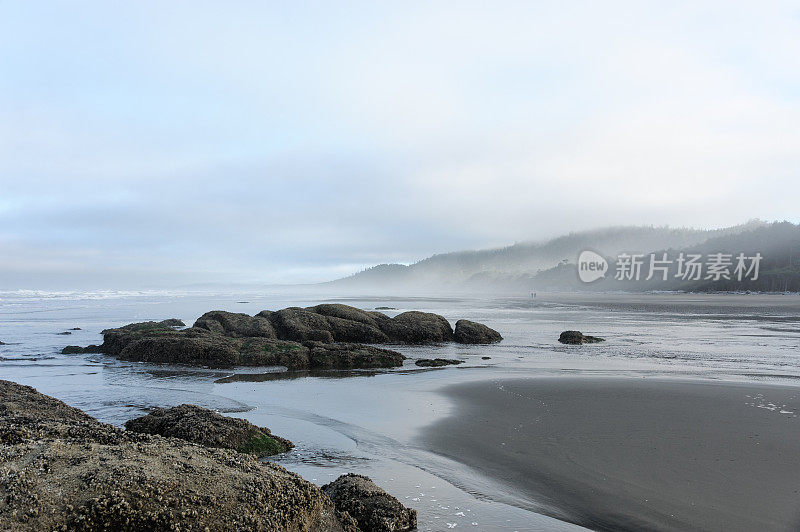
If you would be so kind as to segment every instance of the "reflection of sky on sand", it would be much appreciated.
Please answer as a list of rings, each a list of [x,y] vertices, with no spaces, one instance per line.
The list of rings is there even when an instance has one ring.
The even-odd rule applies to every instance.
[[[287,437],[298,444],[296,449],[271,459],[317,484],[324,484],[347,472],[367,474],[391,493],[420,512],[420,530],[440,530],[450,523],[477,529],[554,530],[571,528],[554,520],[514,507],[515,495],[494,481],[476,474],[467,467],[432,454],[414,445],[415,437],[424,426],[450,412],[452,405],[434,390],[445,384],[464,381],[443,371],[418,375],[390,373],[359,379],[356,387],[349,379],[328,379],[312,378],[264,383],[239,382],[219,385],[219,393],[240,401],[246,401],[257,407],[241,415],[256,424],[268,426],[277,434]]]

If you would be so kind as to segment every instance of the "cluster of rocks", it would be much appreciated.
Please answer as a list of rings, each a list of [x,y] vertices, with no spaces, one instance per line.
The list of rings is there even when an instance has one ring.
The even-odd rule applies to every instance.
[[[156,413],[136,427],[157,430],[177,436],[164,436],[121,429],[99,422],[83,412],[25,386],[0,380],[0,530],[244,530],[379,531],[409,530],[416,525],[416,511],[408,509],[364,477],[358,477],[357,487],[336,489],[353,483],[346,475],[323,490],[275,464],[259,461],[248,452],[218,447],[235,447],[253,426],[237,423],[220,423],[214,414],[196,407],[188,409],[183,406]],[[225,443],[223,434],[233,438]]]
[[[558,340],[561,343],[565,344],[578,345],[588,343],[596,343],[606,341],[602,338],[593,336],[585,335],[579,331],[569,330],[561,333]]]
[[[200,316],[189,329],[179,320],[137,323],[103,331],[103,344],[85,347],[67,346],[62,353],[102,353],[125,360],[201,365],[215,367],[280,365],[292,369],[339,368],[376,368],[401,366],[405,357],[398,352],[364,344],[430,344],[455,341],[460,343],[483,344],[500,341],[502,337],[489,327],[466,320],[458,320],[455,331],[445,318],[437,314],[414,311],[404,312],[392,318],[380,312],[363,310],[342,304],[324,304],[306,308],[292,307],[277,311],[263,311],[254,316],[223,311],[212,311]]]

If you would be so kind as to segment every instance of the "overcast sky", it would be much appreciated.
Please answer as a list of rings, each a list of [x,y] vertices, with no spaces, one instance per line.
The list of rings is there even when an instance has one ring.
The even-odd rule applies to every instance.
[[[253,282],[306,282],[335,278],[380,262],[411,262],[437,252],[504,245],[602,225],[643,224],[718,227],[754,218],[800,220],[800,10],[794,2],[318,2],[40,2],[0,1],[0,288],[69,286],[122,287],[210,281]]]

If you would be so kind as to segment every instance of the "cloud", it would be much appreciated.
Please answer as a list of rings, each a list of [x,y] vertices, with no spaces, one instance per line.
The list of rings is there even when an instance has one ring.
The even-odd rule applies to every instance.
[[[62,271],[84,272],[83,283],[126,284],[234,279],[269,282],[321,281],[378,262],[409,262],[436,252],[504,244],[602,225],[630,223],[719,226],[754,218],[798,220],[793,200],[800,191],[800,129],[800,16],[791,3],[700,2],[678,6],[635,2],[601,3],[446,3],[277,5],[182,2],[115,5],[87,2],[86,9],[6,2],[0,8],[0,251],[11,260],[0,266],[0,277],[13,284],[53,282]]]

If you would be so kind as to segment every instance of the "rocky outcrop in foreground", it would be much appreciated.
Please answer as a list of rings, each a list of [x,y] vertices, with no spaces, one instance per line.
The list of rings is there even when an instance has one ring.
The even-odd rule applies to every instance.
[[[25,386],[0,379],[0,530],[152,531],[183,530],[231,530],[364,532],[413,529],[416,525],[416,511],[405,507],[362,475],[345,475],[325,487],[328,493],[274,463],[257,461],[250,453],[213,447],[228,446],[225,441],[235,441],[244,425],[220,423],[210,412],[190,404],[153,414],[146,425],[172,426],[179,438],[122,430],[98,421],[83,412]],[[212,436],[203,435],[185,425],[188,417],[198,421],[191,426],[211,427]],[[188,437],[212,447],[184,441]]]
[[[306,308],[292,307],[276,311],[263,311],[254,316],[222,311],[211,311],[198,318],[191,328],[177,330],[179,320],[138,323],[103,331],[103,345],[86,347],[68,346],[61,352],[66,354],[86,352],[107,354],[124,360],[202,365],[215,367],[280,365],[295,369],[338,368],[380,368],[401,366],[405,357],[395,351],[362,344],[431,344],[458,340],[463,343],[485,343],[501,338],[497,332],[480,324],[468,322],[462,324],[457,335],[444,317],[436,314],[413,311],[402,313],[392,318],[380,312],[363,310],[340,304],[325,304]]]
[[[262,457],[285,452],[295,446],[288,440],[271,434],[270,429],[258,427],[243,419],[226,417],[207,409],[194,405],[185,404],[168,409],[157,408],[145,415],[125,422],[126,431],[174,437],[208,447],[233,449],[239,452],[247,453]]]
[[[345,512],[356,521],[358,526],[361,530],[373,532],[392,532],[407,531],[415,529],[417,525],[417,510],[406,508],[395,498],[376,485],[367,477],[355,474],[347,474],[340,477],[333,482],[322,487],[323,491],[330,497],[339,512]]]
[[[585,335],[579,331],[569,330],[561,333],[558,340],[561,343],[575,345],[589,343],[596,343],[605,341],[605,339],[598,337]]]
[[[37,392],[32,388],[0,380],[0,530],[284,530],[355,531],[352,519],[341,514],[319,488],[275,464],[260,462],[251,456],[231,450],[208,448],[178,439],[129,432],[101,423],[82,412]]]

